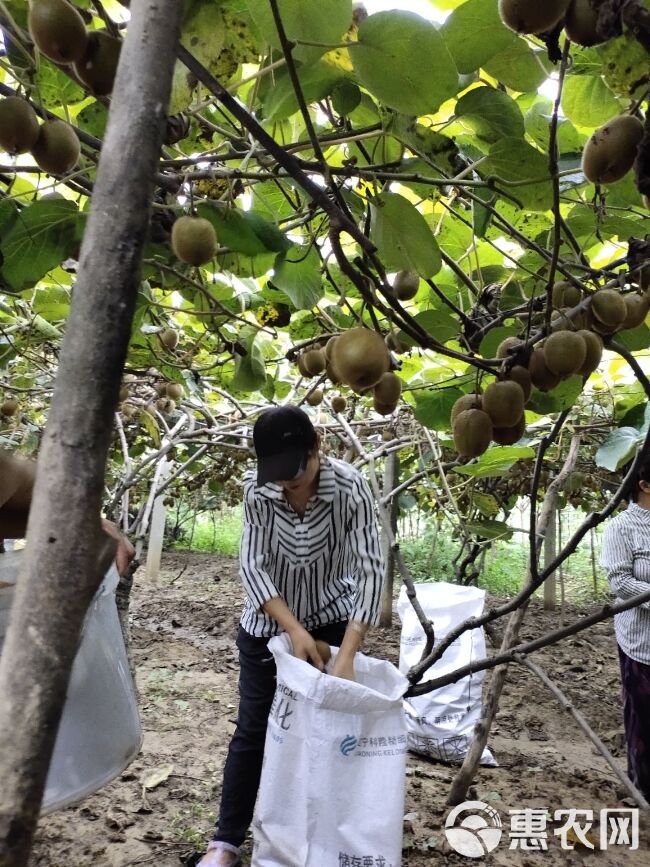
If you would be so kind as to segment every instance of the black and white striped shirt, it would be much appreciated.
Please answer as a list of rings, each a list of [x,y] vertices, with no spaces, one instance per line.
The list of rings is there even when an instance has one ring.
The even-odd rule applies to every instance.
[[[247,597],[240,623],[249,634],[260,637],[272,636],[280,631],[279,625],[261,609],[265,602],[280,596],[307,630],[349,618],[373,625],[378,617],[383,576],[383,563],[376,525],[373,497],[367,483],[355,468],[339,460],[321,457],[318,491],[309,501],[303,519],[288,505],[281,487],[271,483],[258,488],[254,478],[247,479],[244,488],[244,526],[240,549],[240,574]]]
[[[601,563],[606,570],[611,588],[619,601],[623,601],[650,589],[650,510],[631,502],[628,507],[609,522],[605,529],[601,558]],[[617,641],[624,653],[638,662],[650,665],[650,603],[646,602],[635,608],[615,615],[614,622]]]

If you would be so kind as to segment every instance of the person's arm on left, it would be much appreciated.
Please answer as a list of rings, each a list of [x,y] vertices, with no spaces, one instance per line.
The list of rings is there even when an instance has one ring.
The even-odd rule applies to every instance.
[[[347,543],[350,547],[356,567],[357,589],[348,625],[332,671],[333,676],[354,680],[354,669],[353,665],[355,654],[360,650],[369,627],[376,622],[380,608],[384,569],[380,543],[377,531],[374,500],[370,489],[364,479],[360,478],[353,513],[347,525]]]

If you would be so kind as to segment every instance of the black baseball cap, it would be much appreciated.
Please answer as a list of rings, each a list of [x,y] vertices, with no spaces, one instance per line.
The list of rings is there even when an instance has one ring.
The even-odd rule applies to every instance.
[[[317,440],[316,432],[307,414],[295,405],[269,408],[258,419],[253,428],[253,440],[258,463],[257,476],[257,485],[261,486],[271,482],[295,479],[305,468],[309,452],[315,447]]]

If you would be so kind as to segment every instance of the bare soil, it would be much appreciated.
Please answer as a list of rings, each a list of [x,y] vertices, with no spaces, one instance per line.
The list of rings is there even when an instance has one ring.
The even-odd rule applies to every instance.
[[[210,555],[174,553],[165,555],[160,579],[146,583],[143,570],[137,574],[132,603],[132,637],[145,737],[141,754],[118,779],[79,805],[42,819],[31,863],[33,867],[120,867],[149,864],[159,867],[192,867],[210,836],[221,785],[221,774],[236,715],[238,666],[234,640],[242,599],[235,561]],[[636,852],[620,846],[601,852],[595,835],[595,851],[576,843],[572,851],[563,850],[554,834],[553,812],[562,808],[602,809],[631,805],[614,774],[543,685],[526,670],[512,665],[490,745],[501,766],[481,769],[469,796],[495,806],[509,830],[508,809],[549,809],[549,852],[509,851],[507,835],[496,852],[481,859],[468,859],[451,851],[442,830],[448,810],[444,803],[455,768],[413,756],[409,756],[403,867],[481,864],[532,867],[539,865],[629,865],[633,867],[650,865],[650,836],[647,822],[642,818],[640,847]],[[616,647],[610,623],[604,623],[556,647],[543,649],[534,658],[574,702],[623,766],[624,756]],[[398,663],[399,620],[391,628],[374,630],[365,652]],[[529,639],[558,626],[559,616],[532,605],[522,635]],[[142,788],[148,774],[161,768],[165,779],[153,788]],[[570,622],[588,613],[588,607],[565,612]]]

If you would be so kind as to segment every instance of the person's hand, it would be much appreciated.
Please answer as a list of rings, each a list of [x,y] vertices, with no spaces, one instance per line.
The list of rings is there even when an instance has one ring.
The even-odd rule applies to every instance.
[[[292,645],[293,655],[302,660],[311,662],[320,672],[324,671],[325,666],[324,662],[319,653],[315,640],[304,627],[298,626],[288,632]]]
[[[353,658],[339,651],[332,670],[332,676],[352,681],[356,680],[353,663]]]
[[[102,517],[102,528],[105,533],[117,541],[117,548],[115,558],[118,573],[122,576],[135,556],[135,549],[129,540],[120,533],[114,523]]]

